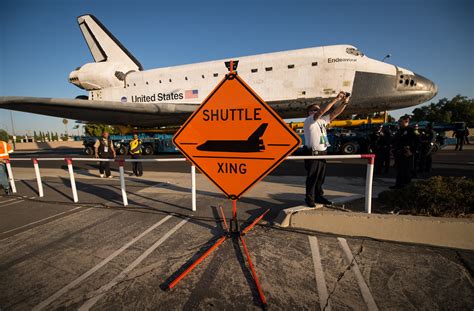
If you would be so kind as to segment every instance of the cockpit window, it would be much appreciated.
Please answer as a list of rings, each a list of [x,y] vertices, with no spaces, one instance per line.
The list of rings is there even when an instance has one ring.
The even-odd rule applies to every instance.
[[[364,55],[364,53],[363,53],[356,48],[351,47],[346,49],[346,53],[357,56],[359,56],[363,57]]]

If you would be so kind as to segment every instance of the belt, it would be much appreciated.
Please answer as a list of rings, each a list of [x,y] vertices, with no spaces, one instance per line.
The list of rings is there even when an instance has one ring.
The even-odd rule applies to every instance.
[[[318,155],[325,155],[327,154],[327,150],[321,151],[313,150],[310,148],[306,146],[303,147],[304,151],[305,154]]]

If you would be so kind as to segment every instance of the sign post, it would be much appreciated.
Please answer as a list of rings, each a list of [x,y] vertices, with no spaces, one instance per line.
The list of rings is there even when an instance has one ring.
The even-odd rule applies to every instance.
[[[238,61],[225,62],[229,72],[185,123],[175,135],[173,141],[177,148],[232,201],[232,217],[229,229],[223,212],[221,216],[227,230],[225,234],[199,258],[167,286],[170,290],[199,263],[229,237],[241,242],[262,304],[266,307],[266,300],[261,287],[244,238],[244,234],[254,227],[266,214],[267,210],[244,229],[240,228],[237,218],[237,200],[254,185],[267,175],[289,155],[301,145],[301,138],[282,120],[280,116],[251,89],[236,72]]]

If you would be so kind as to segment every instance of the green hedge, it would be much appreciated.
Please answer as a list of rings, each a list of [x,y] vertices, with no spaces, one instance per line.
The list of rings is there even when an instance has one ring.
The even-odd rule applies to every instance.
[[[447,177],[435,176],[426,180],[414,181],[407,186],[401,189],[381,192],[378,197],[379,203],[392,209],[406,212],[417,215],[459,217],[474,213],[474,179],[459,177]]]

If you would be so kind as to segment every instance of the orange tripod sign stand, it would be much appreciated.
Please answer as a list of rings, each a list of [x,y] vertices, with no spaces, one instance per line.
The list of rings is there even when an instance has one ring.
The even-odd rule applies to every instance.
[[[221,215],[226,231],[212,246],[167,285],[167,289],[172,289],[203,260],[229,237],[241,243],[261,301],[264,308],[267,303],[243,236],[259,222],[269,210],[267,210],[241,231],[237,218],[236,200],[249,189],[268,174],[291,153],[301,145],[301,139],[277,114],[271,107],[267,104],[240,78],[235,70],[238,62],[229,61],[229,72],[185,123],[173,138],[173,142],[182,153],[196,166],[233,202],[232,219],[229,227],[221,207]]]

